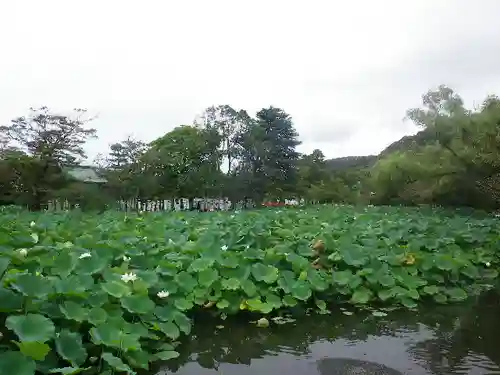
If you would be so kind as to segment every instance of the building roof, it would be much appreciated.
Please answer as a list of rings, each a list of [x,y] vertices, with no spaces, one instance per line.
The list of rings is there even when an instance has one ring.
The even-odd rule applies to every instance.
[[[94,168],[89,166],[76,166],[74,167],[68,167],[64,168],[64,171],[73,178],[77,180],[82,182],[95,183],[106,183],[107,181],[106,179],[98,175],[98,174]]]

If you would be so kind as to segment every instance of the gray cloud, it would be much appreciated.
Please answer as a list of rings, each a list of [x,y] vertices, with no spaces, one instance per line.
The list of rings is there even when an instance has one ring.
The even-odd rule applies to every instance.
[[[188,0],[175,3],[151,0],[144,2],[87,0],[84,7],[60,0],[23,0],[0,5],[0,13],[6,17],[0,24],[0,50],[6,58],[0,59],[0,123],[4,124],[14,117],[25,113],[30,106],[46,105],[60,111],[83,106],[100,117],[93,123],[101,138],[88,144],[89,157],[106,151],[109,144],[124,139],[129,133],[148,142],[178,125],[189,123],[207,106],[226,103],[255,113],[259,108],[271,105],[280,106],[292,115],[303,144],[300,148],[304,153],[320,147],[328,157],[374,153],[406,134],[417,131],[412,123],[402,122],[406,109],[419,105],[424,91],[443,83],[455,88],[469,105],[481,101],[488,93],[500,93],[500,2],[493,0],[470,1],[466,0],[416,0],[403,2],[394,0],[356,2],[311,0],[308,4],[281,0],[244,2]]]

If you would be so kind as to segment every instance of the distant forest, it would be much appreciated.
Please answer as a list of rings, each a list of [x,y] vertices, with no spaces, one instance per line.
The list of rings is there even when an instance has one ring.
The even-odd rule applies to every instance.
[[[490,210],[498,209],[500,204],[500,100],[495,96],[488,96],[479,108],[466,109],[461,97],[447,86],[442,85],[423,95],[421,108],[409,109],[405,115],[422,129],[416,135],[404,137],[390,145],[378,155],[345,157],[327,160],[321,150],[315,150],[310,154],[300,154],[296,149],[301,142],[290,115],[282,109],[273,107],[264,108],[252,116],[246,111],[223,105],[207,108],[201,118],[189,125],[181,125],[148,144],[129,138],[111,145],[108,155],[100,159],[96,170],[98,178],[86,180],[65,172],[79,163],[85,155],[83,148],[87,140],[96,136],[96,130],[89,127],[91,120],[85,110],[76,110],[73,116],[58,115],[45,107],[30,110],[29,115],[13,119],[10,125],[0,127],[0,200],[2,204],[15,204],[41,210],[50,200],[62,199],[78,204],[85,209],[101,209],[119,200],[142,199],[170,199],[176,197],[228,197],[232,202],[250,198],[255,202],[300,197],[312,203],[382,204],[465,206]]]

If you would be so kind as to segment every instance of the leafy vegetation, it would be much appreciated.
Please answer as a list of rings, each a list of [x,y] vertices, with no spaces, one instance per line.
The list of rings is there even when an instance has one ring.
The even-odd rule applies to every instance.
[[[35,373],[88,374],[132,373],[149,367],[151,362],[176,358],[179,354],[175,349],[179,337],[190,334],[193,314],[198,312],[223,317],[238,313],[262,326],[270,324],[264,318],[313,309],[323,313],[340,308],[342,304],[360,308],[376,306],[377,311],[396,306],[413,309],[421,302],[442,303],[461,301],[486,289],[497,279],[500,260],[496,247],[500,232],[497,219],[489,217],[467,217],[441,210],[380,207],[327,206],[317,209],[268,210],[205,214],[166,214],[129,215],[109,211],[101,215],[77,212],[36,214],[24,211],[4,210],[0,217],[0,257],[2,340],[0,372],[15,375],[31,375]]]
[[[86,128],[85,110],[78,110],[71,116],[56,115],[45,108],[33,110],[30,116],[13,120],[12,125],[0,127],[0,203],[15,204],[40,210],[50,199],[65,199],[85,209],[109,207],[118,200],[211,197],[227,197],[233,202],[250,199],[257,203],[267,200],[294,198],[303,198],[310,203],[341,203],[467,206],[489,210],[500,209],[500,99],[489,96],[477,109],[466,109],[459,95],[444,85],[423,95],[423,107],[408,110],[407,117],[422,129],[417,134],[405,137],[389,146],[377,156],[355,156],[326,160],[322,150],[315,150],[309,155],[300,155],[296,149],[300,142],[291,117],[283,109],[272,107],[262,109],[253,117],[244,110],[237,110],[228,105],[208,108],[193,124],[180,126],[147,144],[130,138],[111,145],[108,156],[100,158],[100,171],[108,183],[98,187],[71,181],[62,171],[68,165],[78,164],[84,155],[83,146],[87,139],[95,136],[95,130]]]

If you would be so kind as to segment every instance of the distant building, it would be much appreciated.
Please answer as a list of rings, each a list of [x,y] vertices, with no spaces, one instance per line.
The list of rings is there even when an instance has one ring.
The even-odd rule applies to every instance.
[[[95,167],[89,166],[67,166],[62,168],[63,173],[64,173],[69,177],[75,180],[80,182],[89,183],[102,184],[107,183],[107,179],[99,175]]]

